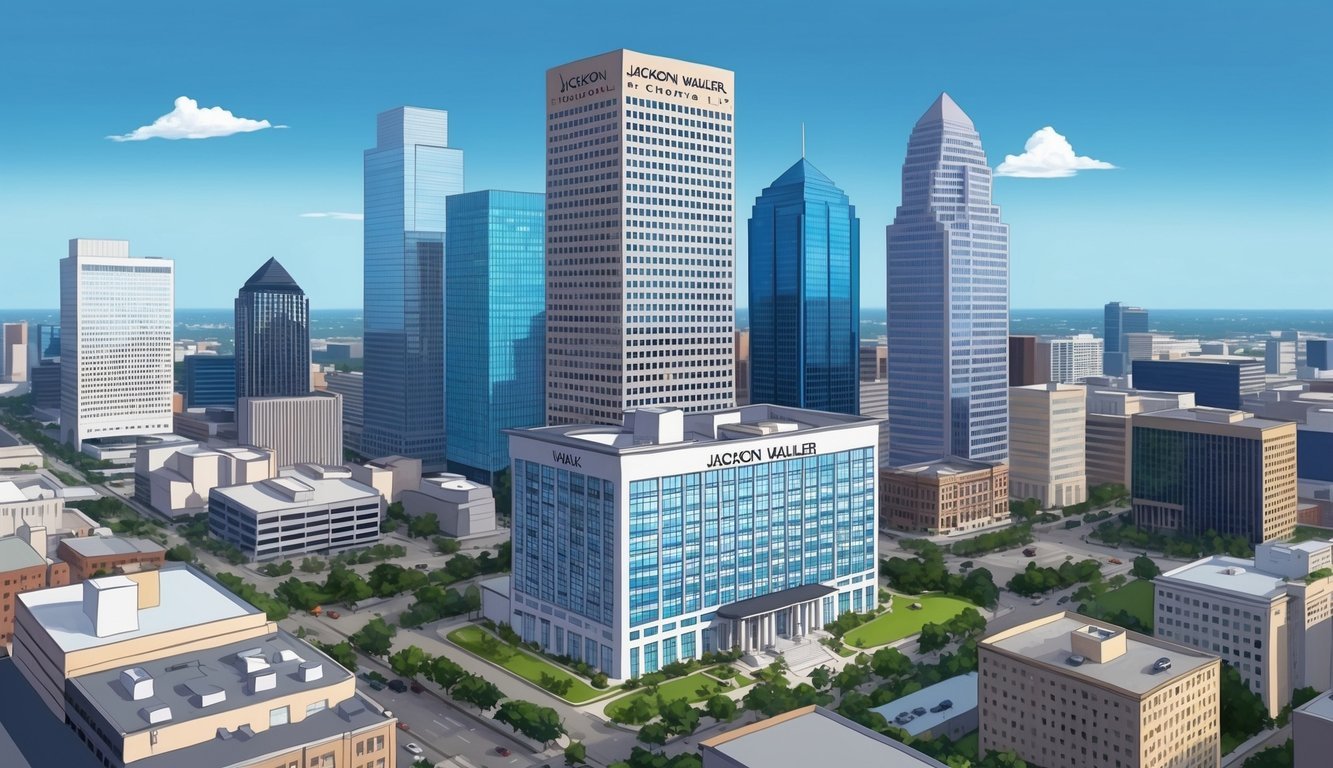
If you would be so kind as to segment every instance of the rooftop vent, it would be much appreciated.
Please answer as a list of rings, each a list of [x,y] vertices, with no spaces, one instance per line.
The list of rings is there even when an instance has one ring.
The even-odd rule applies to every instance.
[[[200,681],[193,681],[185,684],[187,689],[192,695],[194,703],[197,707],[203,708],[226,701],[226,693],[224,689],[216,685]]]
[[[291,649],[283,649],[272,656],[273,663],[299,662],[304,660]]]
[[[299,674],[302,682],[310,682],[322,679],[323,676],[322,663],[318,662],[303,662],[299,667]]]
[[[272,690],[276,688],[276,672],[270,668],[256,672],[251,673],[249,679],[249,693],[254,694],[258,693],[262,691]]]
[[[224,727],[219,727],[216,731],[216,738],[220,740],[229,740],[232,738],[232,734],[230,730]]]
[[[149,702],[144,707],[139,710],[139,714],[144,720],[150,724],[157,724],[170,721],[172,717],[171,708],[159,702]]]
[[[252,728],[247,723],[238,727],[236,731],[237,736],[246,739],[253,738],[255,734]]]
[[[1154,662],[1152,668],[1155,673],[1170,670],[1172,667],[1172,662],[1170,658],[1166,657],[1161,657]]]
[[[142,667],[132,667],[121,671],[119,678],[120,684],[129,698],[136,701],[144,700],[152,697],[154,692],[153,679]]]
[[[1083,665],[1086,661],[1085,657],[1079,654],[1073,654],[1066,658],[1066,661],[1068,665],[1077,667]]]
[[[1246,572],[1245,568],[1232,566],[1232,567],[1223,568],[1221,571],[1222,574],[1230,576],[1235,576],[1244,574]]]

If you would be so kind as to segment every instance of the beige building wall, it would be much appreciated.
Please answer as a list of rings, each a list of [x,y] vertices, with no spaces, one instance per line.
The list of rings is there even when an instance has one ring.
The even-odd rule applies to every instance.
[[[14,382],[23,382],[28,380],[28,325],[25,321],[17,323],[8,323],[3,326],[3,368],[2,373],[7,381]]]
[[[1220,765],[1219,700],[1220,661],[1213,657],[1184,672],[1170,670],[1158,673],[1161,682],[1146,690],[1135,690],[1085,672],[1090,668],[1126,652],[1112,642],[1094,652],[1071,637],[1065,646],[1067,654],[1082,652],[1086,659],[1082,666],[1024,655],[999,647],[997,643],[1029,631],[1037,631],[1054,622],[1104,625],[1073,613],[1059,613],[986,637],[979,645],[979,752],[1012,751],[1031,765],[1066,768],[1216,768]],[[1200,657],[1199,652],[1120,629],[1131,653],[1159,652],[1144,645],[1161,647],[1163,653]]]
[[[307,396],[287,397],[243,398],[238,401],[237,410],[238,443],[251,445],[273,451],[278,469],[305,463],[311,463],[325,466],[342,465],[343,459],[341,396],[333,393],[313,393]]]
[[[1086,431],[1085,387],[1053,382],[1047,384],[1010,388],[1009,406],[1010,450],[1009,482],[1011,495],[1018,499],[1037,498],[1045,508],[1068,506],[1086,501],[1087,493],[1085,437]]]
[[[46,499],[41,498],[29,500],[0,503],[0,538],[17,535],[21,526],[26,524],[35,527],[43,527],[52,533],[63,529],[64,502],[62,498],[55,497]]]

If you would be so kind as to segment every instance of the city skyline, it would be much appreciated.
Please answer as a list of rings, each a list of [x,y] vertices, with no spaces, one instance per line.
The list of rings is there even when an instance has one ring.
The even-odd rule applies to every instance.
[[[4,36],[0,55],[34,76],[0,85],[14,118],[4,126],[0,159],[11,181],[0,200],[15,215],[0,256],[32,290],[0,297],[6,308],[53,306],[60,241],[78,233],[132,239],[148,254],[180,259],[181,306],[221,306],[211,287],[243,281],[244,271],[228,253],[280,256],[297,273],[317,273],[305,288],[324,307],[356,307],[360,225],[333,214],[360,214],[358,153],[370,142],[369,116],[400,103],[444,109],[455,115],[454,141],[479,161],[466,189],[541,190],[541,72],[559,62],[625,47],[732,69],[749,95],[738,116],[738,199],[754,199],[770,169],[796,152],[806,122],[809,157],[856,199],[863,219],[863,307],[879,306],[883,242],[875,233],[891,216],[897,192],[895,154],[920,104],[946,89],[963,102],[990,141],[993,167],[1031,142],[1060,149],[1052,133],[1065,136],[1076,155],[1119,166],[1062,179],[1000,179],[995,194],[1014,227],[1014,304],[1018,306],[1095,306],[1118,294],[1145,306],[1320,305],[1315,287],[1292,276],[1241,289],[1229,271],[1258,249],[1281,251],[1297,266],[1316,266],[1314,212],[1328,208],[1330,152],[1315,137],[1329,123],[1327,99],[1310,99],[1281,142],[1254,142],[1289,105],[1289,94],[1326,92],[1327,49],[1309,37],[1318,24],[1279,26],[1279,16],[1237,5],[1202,22],[1186,9],[1154,8],[1151,31],[1138,24],[1136,8],[1062,10],[1055,28],[1029,37],[1024,20],[981,6],[958,21],[959,46],[985,50],[986,68],[974,56],[950,57],[912,30],[938,22],[941,10],[863,8],[868,23],[813,37],[821,51],[800,60],[784,60],[722,34],[739,11],[711,7],[702,35],[681,34],[699,14],[682,13],[623,29],[609,19],[580,25],[561,36],[541,35],[558,12],[538,7],[519,15],[511,53],[472,76],[440,77],[485,54],[467,39],[427,64],[419,52],[390,57],[374,32],[389,20],[360,18],[335,5],[314,24],[322,38],[359,40],[360,48],[289,40],[310,19],[295,9],[265,9],[267,25],[240,28],[230,12],[199,21],[220,31],[217,40],[160,34],[181,21],[164,5],[148,24],[111,9],[95,9],[58,27],[80,43],[53,60],[44,35]],[[149,127],[186,95],[198,111],[220,106],[238,118],[239,135],[196,141],[117,141]],[[129,50],[147,43],[178,67],[154,69],[131,57],[112,56],[103,38]],[[451,24],[492,29],[494,12],[460,8]],[[29,8],[12,29],[55,29],[46,9]],[[267,55],[236,63],[232,40],[249,35]],[[1089,279],[1060,277],[1072,241]],[[87,119],[51,122],[54,108],[78,101]],[[1136,270],[1153,270],[1155,284],[1131,292]],[[1329,8],[1303,3],[1305,18],[1328,17]],[[87,76],[87,92],[69,88],[74,72]],[[286,82],[303,82],[303,96],[292,100]],[[1003,41],[1022,36],[1024,47],[1010,52]],[[1044,72],[1048,60],[1061,60],[1060,72]],[[267,78],[249,77],[262,59]],[[1154,84],[1143,88],[1138,72],[1151,73]],[[1286,174],[1296,164],[1315,173]],[[108,26],[124,35],[102,38]]]

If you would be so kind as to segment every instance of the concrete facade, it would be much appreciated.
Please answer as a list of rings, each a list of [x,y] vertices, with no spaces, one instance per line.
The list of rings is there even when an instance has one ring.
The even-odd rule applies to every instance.
[[[355,481],[377,489],[388,503],[400,502],[405,492],[418,490],[422,479],[422,463],[420,459],[398,456],[392,456],[373,460],[362,464],[354,463],[347,465]]]
[[[1333,693],[1323,692],[1312,700],[1294,710],[1291,720],[1294,751],[1294,761],[1293,768],[1326,768],[1333,753]]]
[[[1012,497],[1020,499],[1036,498],[1044,508],[1063,507],[1084,502],[1087,498],[1086,461],[1086,389],[1081,386],[1053,382],[1042,385],[1010,388],[1010,445],[1009,490]]]
[[[1217,768],[1220,760],[1219,695],[1220,659],[1193,649],[1128,631],[1066,611],[989,635],[979,643],[979,752],[1012,751],[1030,764],[1066,768]]]
[[[1004,462],[976,462],[955,458],[948,458],[933,462],[926,462],[895,468],[880,468],[880,500],[879,521],[881,530],[924,532],[933,535],[950,534],[1002,524],[1009,519],[1009,468]]]
[[[0,343],[4,344],[0,351],[0,374],[3,374],[4,380],[10,382],[23,382],[28,380],[30,366],[28,357],[29,353],[28,326],[27,322],[5,323],[0,336]]]
[[[165,562],[165,548],[148,539],[92,536],[64,539],[58,545],[57,558],[68,565],[71,582],[79,582],[92,578],[99,572],[107,573],[128,572],[161,567]]]
[[[343,462],[343,429],[341,396],[331,393],[317,392],[306,396],[241,398],[237,406],[237,437],[240,444],[264,448],[274,453],[276,466],[280,469],[306,463],[335,466]]]
[[[703,768],[776,768],[790,766],[816,766],[831,759],[835,765],[883,768],[946,768],[944,764],[894,740],[821,707],[811,706],[801,708],[745,726],[699,742]]]
[[[1151,392],[1124,388],[1112,388],[1089,385],[1087,389],[1086,411],[1086,460],[1087,482],[1090,487],[1110,483],[1130,487],[1132,463],[1131,417],[1138,413],[1195,407],[1194,393]]]
[[[404,492],[402,498],[405,512],[411,516],[430,515],[436,517],[443,535],[454,537],[465,537],[492,532],[496,529],[495,512],[495,502],[490,487],[469,480],[461,475],[451,474],[438,474],[421,478],[418,489]]]
[[[196,444],[186,443],[142,447],[136,456],[135,477],[135,496],[137,500],[170,517],[178,517],[201,513],[207,511],[209,494],[213,488],[254,483],[271,477],[276,473],[274,453],[262,449],[247,447],[208,449]]]
[[[1088,377],[1101,376],[1103,372],[1103,341],[1088,334],[1078,334],[1073,336],[1037,341],[1038,375],[1045,373],[1046,381],[1073,384],[1081,383]]]

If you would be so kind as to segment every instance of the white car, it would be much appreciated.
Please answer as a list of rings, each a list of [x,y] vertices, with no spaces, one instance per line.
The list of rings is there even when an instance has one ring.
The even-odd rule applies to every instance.
[[[414,755],[421,755],[425,751],[420,746],[413,742],[404,743],[404,749]]]

